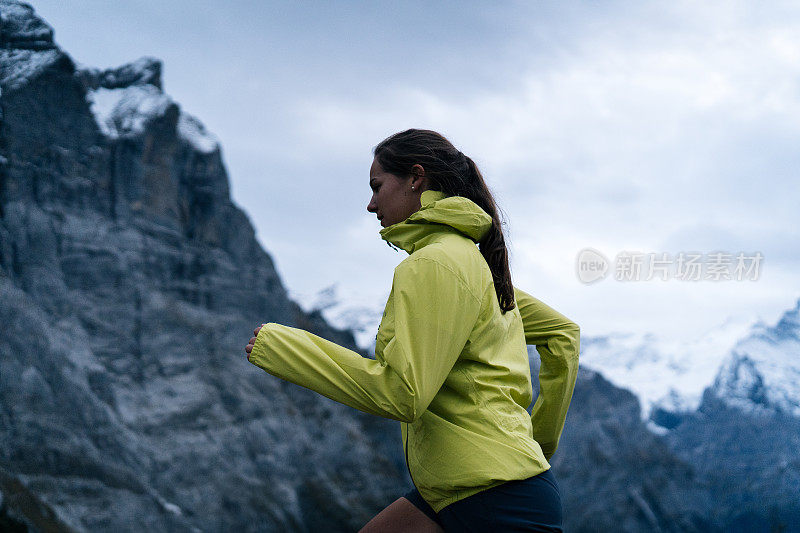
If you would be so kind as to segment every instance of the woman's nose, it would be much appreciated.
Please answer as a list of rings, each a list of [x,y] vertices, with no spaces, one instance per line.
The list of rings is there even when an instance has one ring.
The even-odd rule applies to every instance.
[[[370,202],[368,203],[367,208],[368,212],[375,213],[377,208],[376,207],[374,200],[374,198],[371,198]]]

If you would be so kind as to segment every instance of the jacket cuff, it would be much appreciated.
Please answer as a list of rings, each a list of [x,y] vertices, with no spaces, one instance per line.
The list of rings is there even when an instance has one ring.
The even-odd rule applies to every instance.
[[[267,346],[268,344],[266,338],[273,323],[268,323],[263,325],[259,331],[249,357],[249,361],[253,364],[263,369],[268,360]]]

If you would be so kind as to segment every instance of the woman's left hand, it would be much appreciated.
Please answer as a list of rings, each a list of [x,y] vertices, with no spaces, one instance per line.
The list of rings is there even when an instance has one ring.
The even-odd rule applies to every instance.
[[[253,335],[254,335],[250,340],[248,345],[244,348],[247,354],[247,358],[249,362],[250,354],[252,350],[256,340],[259,330],[266,324],[262,324],[262,325],[254,329]]]

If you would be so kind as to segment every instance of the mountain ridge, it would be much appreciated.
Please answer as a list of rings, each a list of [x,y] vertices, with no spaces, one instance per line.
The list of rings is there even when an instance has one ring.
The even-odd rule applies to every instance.
[[[323,520],[331,531],[351,531],[361,526],[407,485],[405,469],[398,466],[399,434],[389,421],[371,419],[319,395],[255,370],[246,360],[243,349],[255,325],[272,320],[304,328],[357,351],[351,332],[332,328],[320,314],[307,314],[288,297],[270,256],[259,245],[247,216],[230,200],[228,175],[218,146],[202,145],[211,135],[163,92],[160,61],[145,58],[104,72],[81,68],[52,41],[54,31],[26,3],[0,0],[0,108],[0,316],[5,327],[0,343],[0,464],[73,530],[127,530],[132,522],[143,529],[182,531],[214,529],[310,531]],[[97,91],[124,96],[109,106],[108,122],[96,111]]]

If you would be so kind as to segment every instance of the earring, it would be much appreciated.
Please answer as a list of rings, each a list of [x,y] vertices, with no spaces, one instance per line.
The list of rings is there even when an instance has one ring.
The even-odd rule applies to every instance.
[[[416,188],[413,186],[410,188],[413,190]]]

